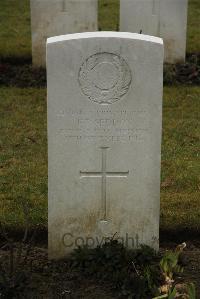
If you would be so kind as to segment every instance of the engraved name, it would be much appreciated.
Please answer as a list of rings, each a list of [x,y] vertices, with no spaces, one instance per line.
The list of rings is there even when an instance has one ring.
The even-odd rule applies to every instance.
[[[73,141],[79,141],[93,142],[98,141],[123,142],[129,142],[136,141],[138,142],[144,140],[146,137],[149,129],[145,119],[147,119],[145,110],[119,110],[99,109],[90,111],[82,109],[76,109],[64,110],[64,109],[58,111],[56,115],[60,124],[57,133],[59,135],[66,140]]]

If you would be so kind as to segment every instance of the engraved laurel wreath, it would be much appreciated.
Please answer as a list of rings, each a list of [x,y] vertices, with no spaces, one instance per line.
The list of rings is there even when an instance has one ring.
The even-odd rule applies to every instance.
[[[112,53],[102,52],[104,53],[97,53],[87,58],[80,68],[79,73],[79,83],[82,91],[90,100],[95,102],[99,104],[111,104],[119,100],[127,93],[131,83],[132,78],[130,69],[128,65],[124,59],[120,56]]]

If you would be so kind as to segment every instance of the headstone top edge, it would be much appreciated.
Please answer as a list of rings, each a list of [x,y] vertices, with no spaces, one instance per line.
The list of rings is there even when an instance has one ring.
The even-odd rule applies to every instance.
[[[120,38],[136,40],[147,41],[158,44],[163,45],[163,39],[162,39],[158,37],[136,33],[124,32],[104,31],[101,31],[97,32],[92,32],[76,33],[63,35],[51,37],[47,39],[47,45],[70,40],[84,39],[91,38]]]

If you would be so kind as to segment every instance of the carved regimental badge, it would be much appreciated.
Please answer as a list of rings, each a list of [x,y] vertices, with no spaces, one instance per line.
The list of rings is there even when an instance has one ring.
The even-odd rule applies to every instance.
[[[100,104],[111,104],[121,99],[127,92],[131,83],[131,72],[129,67],[125,60],[121,57],[115,54],[111,53],[104,52],[95,54],[86,59],[82,65],[79,72],[79,82],[82,92],[91,100]]]

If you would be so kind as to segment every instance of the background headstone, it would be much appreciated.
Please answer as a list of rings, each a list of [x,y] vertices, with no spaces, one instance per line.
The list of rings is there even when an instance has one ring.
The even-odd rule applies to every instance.
[[[98,4],[97,0],[31,0],[31,9],[32,53],[32,60],[34,66],[46,66],[46,41],[48,37],[49,37],[71,33],[91,31],[96,31],[98,26],[97,21],[97,8]]]
[[[185,61],[186,43],[187,17],[187,10],[188,0],[120,0],[120,31],[129,32],[134,32],[146,34],[163,38],[165,51],[165,62],[172,63],[183,62]]]
[[[146,244],[158,249],[159,227],[160,161],[161,134],[163,55],[163,44],[160,38],[128,33],[105,32],[75,34],[47,39],[47,74],[48,96],[48,117],[49,217],[49,255],[53,258],[60,258],[77,246],[85,244],[96,245],[106,238],[111,238],[115,233],[126,246],[137,247],[139,243]]]

